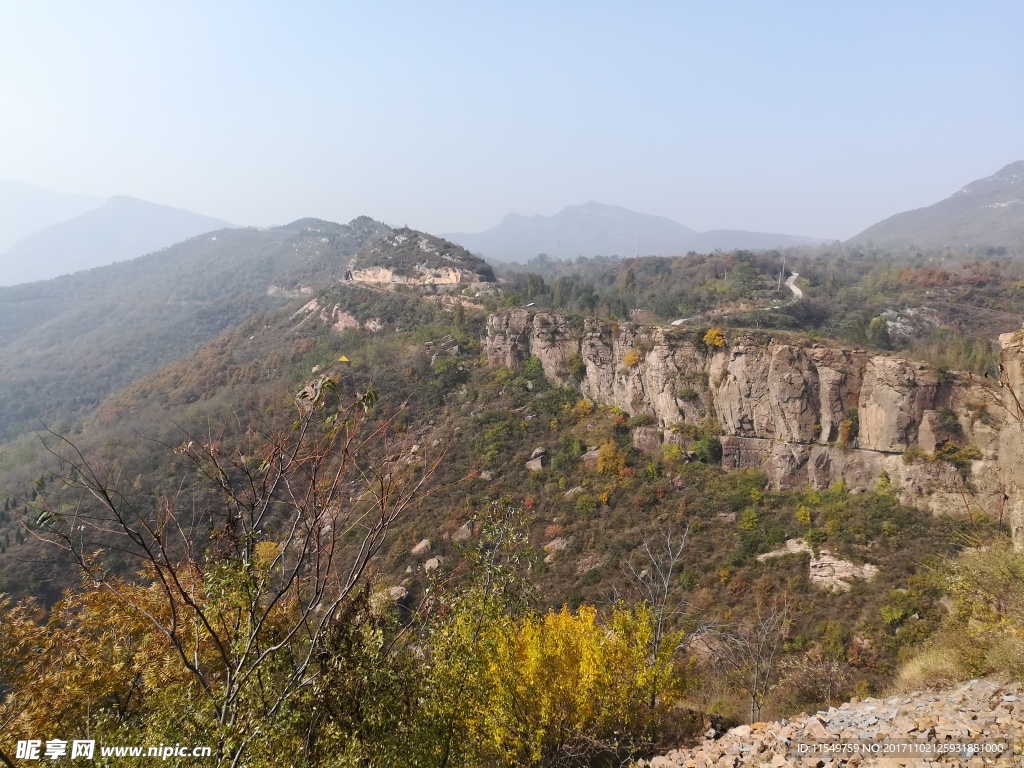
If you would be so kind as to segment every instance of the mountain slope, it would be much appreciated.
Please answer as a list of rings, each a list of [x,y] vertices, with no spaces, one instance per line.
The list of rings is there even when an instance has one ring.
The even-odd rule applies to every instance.
[[[47,226],[19,240],[0,257],[0,284],[9,285],[49,278],[144,255],[197,235],[231,226],[225,222],[187,211],[127,197],[120,196],[109,199],[102,207],[87,211],[72,219]]]
[[[567,207],[553,216],[508,214],[496,227],[481,233],[451,233],[443,236],[489,259],[501,261],[525,261],[542,252],[556,258],[574,258],[578,256],[617,255],[625,257],[638,252],[645,255],[678,255],[688,251],[741,248],[767,248],[792,245],[813,245],[822,241],[798,236],[729,230],[714,230],[701,233],[667,218],[640,213],[623,208],[590,201],[583,205]]]
[[[345,282],[329,286],[304,307],[294,304],[225,333],[196,353],[136,383],[101,406],[75,441],[96,446],[117,445],[116,454],[125,456],[124,476],[149,486],[173,458],[168,447],[183,444],[176,423],[197,434],[215,431],[225,456],[233,453],[233,440],[252,425],[272,418],[287,426],[294,417],[286,399],[317,374],[333,375],[345,400],[374,383],[382,415],[405,407],[394,455],[419,459],[446,451],[428,501],[398,520],[379,561],[382,582],[403,585],[413,602],[422,593],[426,559],[436,557],[444,572],[460,567],[461,545],[481,533],[472,513],[497,503],[523,505],[528,511],[529,541],[538,554],[536,582],[541,603],[555,607],[603,598],[611,588],[627,590],[625,562],[643,555],[642,544],[658,531],[690,529],[686,565],[679,582],[712,621],[747,610],[753,596],[794,588],[804,608],[794,616],[793,634],[811,637],[824,622],[840,616],[851,634],[863,631],[883,656],[873,656],[854,674],[877,685],[878,671],[897,653],[896,626],[877,624],[877,610],[892,590],[906,588],[909,564],[950,549],[958,539],[948,523],[900,506],[894,493],[850,493],[839,483],[820,493],[768,490],[761,469],[724,470],[712,456],[692,461],[684,450],[698,434],[678,432],[674,452],[651,440],[655,428],[583,399],[577,387],[560,387],[535,366],[508,369],[479,360],[483,317],[468,311],[463,329],[427,292],[377,290]],[[808,559],[802,554],[768,562],[756,556],[808,531],[798,516],[802,504],[811,504],[820,530],[818,542],[854,561],[878,564],[878,575],[849,589],[823,590],[811,582]],[[50,567],[28,559],[33,553],[46,554],[33,539],[12,545],[6,560],[0,552],[0,591],[22,588],[54,590]],[[25,499],[41,470],[24,466],[19,484],[7,483],[0,467],[0,493]],[[424,346],[449,334],[459,345],[432,359]],[[591,447],[601,445],[616,465],[600,468]],[[930,622],[933,605],[920,601],[911,608]],[[342,327],[332,323],[339,308],[356,322]],[[602,367],[615,377],[619,362],[609,356]],[[416,544],[429,538],[428,553]]]
[[[106,200],[102,198],[53,192],[23,182],[0,179],[0,254],[5,251],[18,240],[42,228],[73,218],[103,205]]]
[[[896,248],[913,246],[918,248],[965,247],[997,247],[1018,248],[1024,246],[1024,161],[1017,161],[1006,166],[993,175],[970,183],[949,197],[930,206],[897,214],[873,225],[851,239],[850,243],[864,243],[870,240],[877,246]]]
[[[110,393],[202,346],[221,332],[255,314],[280,307],[300,294],[300,288],[341,278],[351,257],[372,239],[388,228],[363,216],[347,226],[307,219],[271,230],[231,229],[196,237],[149,256],[47,281],[0,289],[0,437],[10,437],[26,429],[85,412]]]

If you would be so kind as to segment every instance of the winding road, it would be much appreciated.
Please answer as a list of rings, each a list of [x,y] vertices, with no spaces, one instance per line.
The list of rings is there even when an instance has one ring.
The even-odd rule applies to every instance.
[[[792,304],[803,298],[803,293],[802,289],[795,285],[795,280],[799,277],[799,273],[793,272],[785,281],[785,285],[790,289],[793,294],[794,298],[789,301],[786,305]],[[671,326],[677,327],[682,325],[687,322],[698,319],[702,316],[699,315],[694,317],[678,319],[670,323]]]
[[[793,272],[785,281],[786,286],[792,291],[795,297],[795,300],[799,300],[803,297],[803,293],[801,289],[795,285],[795,280],[799,277],[799,273]]]

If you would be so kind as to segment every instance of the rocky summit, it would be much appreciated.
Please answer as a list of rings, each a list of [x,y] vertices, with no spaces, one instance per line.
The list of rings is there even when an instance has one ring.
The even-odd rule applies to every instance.
[[[976,679],[944,690],[914,692],[882,699],[870,698],[852,701],[810,715],[802,714],[789,720],[738,726],[719,736],[710,730],[702,744],[690,749],[681,749],[633,764],[638,768],[736,768],[743,766],[834,768],[841,766],[894,766],[958,765],[980,768],[987,766],[1019,766],[1024,752],[1024,692],[1021,684],[988,679]]]

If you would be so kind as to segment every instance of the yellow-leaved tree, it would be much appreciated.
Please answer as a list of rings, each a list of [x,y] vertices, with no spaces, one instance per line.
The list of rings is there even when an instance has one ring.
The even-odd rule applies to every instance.
[[[649,607],[641,604],[633,607],[617,606],[604,622],[594,606],[581,606],[575,613],[566,608],[524,618],[497,637],[484,677],[489,692],[485,723],[486,749],[498,763],[509,765],[546,765],[572,754],[630,754],[649,727],[677,701],[680,687],[663,689],[656,714],[646,710],[646,695],[655,676],[670,681],[674,676],[674,648],[668,645],[656,658],[649,657],[655,619]]]

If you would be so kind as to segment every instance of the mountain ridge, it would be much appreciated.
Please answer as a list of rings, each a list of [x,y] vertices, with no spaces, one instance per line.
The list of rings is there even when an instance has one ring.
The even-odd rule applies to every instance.
[[[567,206],[554,215],[535,214],[530,216],[514,213],[506,214],[496,226],[479,233],[446,233],[441,236],[495,261],[525,261],[543,252],[556,257],[631,255],[638,252],[644,255],[679,255],[691,250],[709,251],[739,248],[762,249],[777,247],[816,245],[827,241],[818,238],[740,230],[712,230],[700,232],[666,217],[641,213],[616,205],[608,205],[591,200],[581,205]]]
[[[1016,248],[1024,246],[1024,160],[1011,162],[992,175],[968,183],[948,197],[931,205],[898,213],[872,225],[846,242],[853,244],[871,242],[878,247],[901,248],[913,247],[930,249],[947,247],[964,248]]]
[[[101,206],[105,203],[105,198],[56,192],[17,180],[0,179],[0,255],[16,242],[42,228],[70,219]]]
[[[226,222],[182,209],[162,205],[123,195],[109,198],[102,206],[84,212],[72,218],[51,224],[22,237],[0,256],[0,284],[12,285],[57,277],[64,274],[106,265],[151,253],[197,235],[235,226]]]

